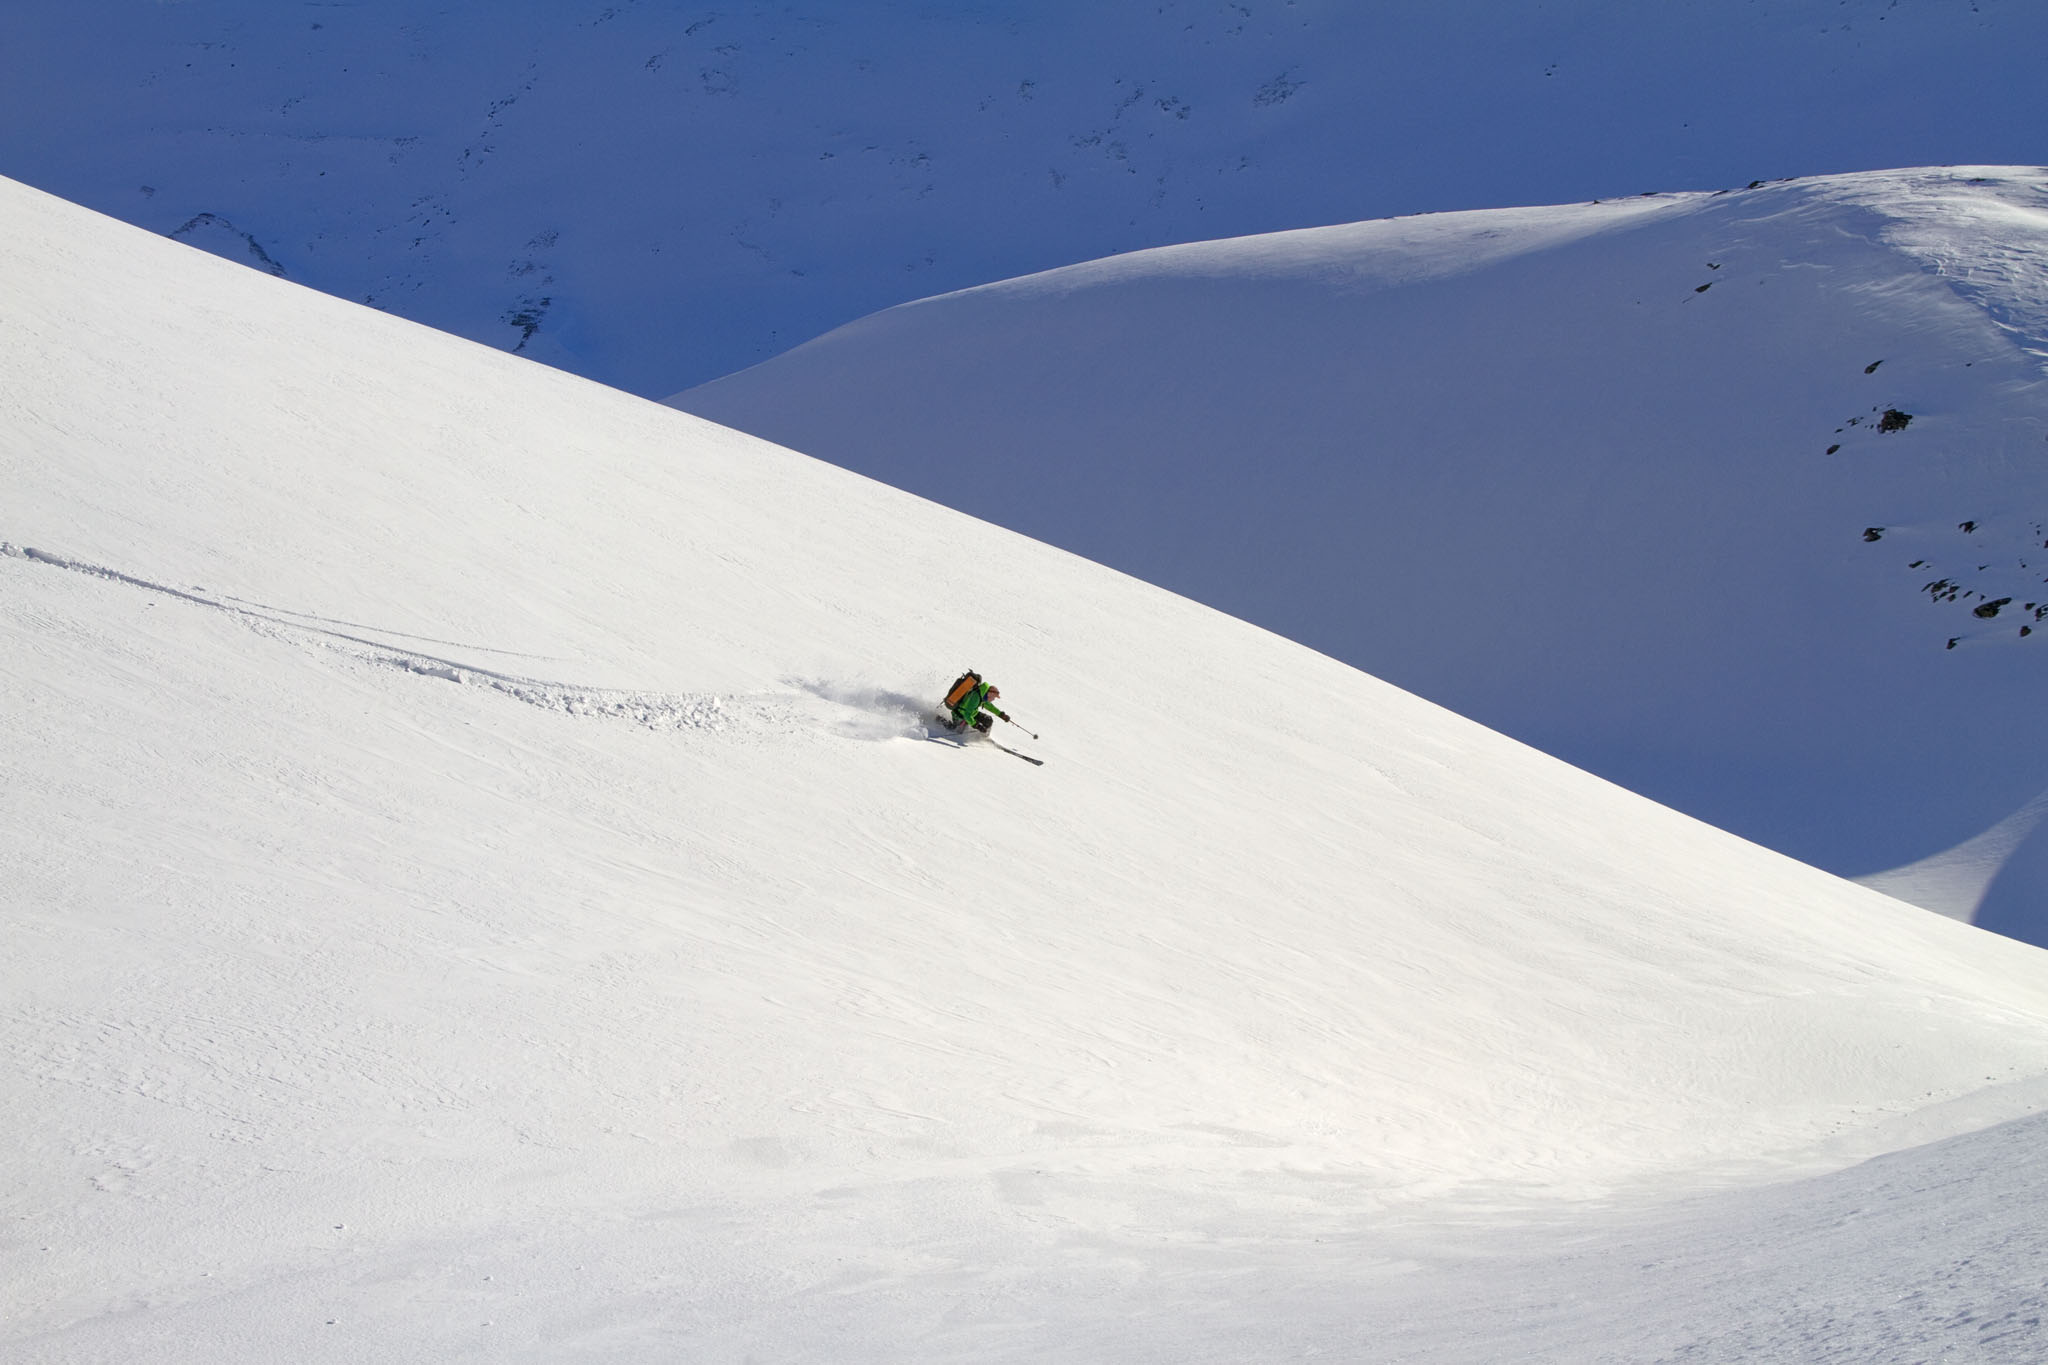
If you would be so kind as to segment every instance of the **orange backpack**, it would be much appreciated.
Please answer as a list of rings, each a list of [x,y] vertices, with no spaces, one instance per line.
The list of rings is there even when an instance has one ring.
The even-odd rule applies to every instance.
[[[981,675],[973,671],[967,671],[954,683],[944,699],[943,705],[949,709],[957,707],[972,690],[982,683]]]

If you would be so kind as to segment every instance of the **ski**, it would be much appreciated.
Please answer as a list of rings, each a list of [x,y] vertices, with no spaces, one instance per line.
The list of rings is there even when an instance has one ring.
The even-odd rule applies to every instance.
[[[1036,766],[1043,766],[1043,760],[1010,748],[990,738],[990,743],[1003,752],[1019,758]]]
[[[941,727],[948,732],[945,736],[926,735],[928,739],[958,748],[966,748],[971,740],[978,739],[984,740],[1003,752],[1019,758],[1036,766],[1045,766],[1043,760],[1010,748],[993,738],[987,731],[975,730],[964,733],[955,730],[947,723],[948,718],[942,714],[938,717]]]

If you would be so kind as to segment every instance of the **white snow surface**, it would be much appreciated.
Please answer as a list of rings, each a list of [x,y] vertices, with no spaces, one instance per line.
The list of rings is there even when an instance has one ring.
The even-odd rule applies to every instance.
[[[2035,1162],[2048,1083],[2048,961],[2039,950],[1905,905],[1676,814],[1304,647],[1085,560],[731,430],[282,282],[0,181],[0,1093],[0,1355],[11,1361],[1743,1359],[2038,1359],[2044,1202]],[[995,678],[1042,768],[934,733],[928,699],[967,664]]]
[[[2048,730],[2034,723],[2048,641],[2048,299],[2048,170],[1961,166],[1822,177],[1732,191],[1383,220],[1143,251],[939,297],[876,314],[747,371],[676,396],[676,404],[1086,555],[1296,639],[1677,808],[1840,874],[1887,875],[1885,889],[2034,943],[2048,943],[2048,840],[2019,818],[2048,786]]]

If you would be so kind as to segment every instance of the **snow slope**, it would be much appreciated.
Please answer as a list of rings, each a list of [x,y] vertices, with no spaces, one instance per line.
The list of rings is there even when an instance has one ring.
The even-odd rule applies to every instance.
[[[1133,253],[877,313],[751,370],[677,396],[677,404],[1078,552],[1294,638],[1708,821],[1846,875],[1917,864],[2006,821],[2048,788],[2048,733],[2032,722],[2048,633],[2032,633],[2048,608],[2048,172],[1962,167],[1827,177],[1727,192],[1398,219]],[[2035,942],[2048,942],[2048,854],[2026,821],[1903,882],[1921,902]]]
[[[2048,47],[2048,8],[2025,0],[1796,0],[1771,4],[1481,3],[1476,0],[1038,0],[697,3],[692,0],[467,0],[278,4],[263,0],[0,5],[0,173],[288,278],[646,394],[664,394],[756,362],[850,319],[905,300],[1141,247],[1397,214],[1742,184],[1756,178],[1906,164],[2038,160],[2048,101],[2034,55]]]
[[[1656,806],[1298,645],[1089,562],[733,431],[225,263],[15,185],[0,183],[0,755],[0,1090],[0,1354],[11,1360],[1240,1359],[1317,1351],[1357,1356],[1394,1332],[1441,1358],[1499,1358],[1487,1334],[1542,1327],[1530,1346],[1576,1358],[1765,1318],[1783,1358],[1814,1358],[1805,1308],[1754,1289],[1733,1257],[1741,1230],[1885,1191],[1869,1236],[1828,1241],[1879,1295],[1888,1235],[1929,1224],[1946,1180],[1981,1166],[2001,1179],[2000,1218],[2040,1206],[2023,1129],[1982,1130],[2048,1099],[2048,960],[2036,949],[1904,906]],[[1527,1324],[1457,1311],[1472,1282],[1544,1296],[1567,1246],[1613,1270],[1643,1240],[1732,1249],[1682,1302],[1656,1283]],[[2022,1288],[2040,1220],[1928,1231],[1924,1256],[1982,1263],[1935,1286],[1896,1339],[1978,1343],[1973,1314]],[[921,701],[969,662],[998,678],[1044,767],[933,735]],[[1843,1166],[1888,1150],[1910,1165],[1902,1187]],[[967,563],[988,586],[971,606],[940,587]]]

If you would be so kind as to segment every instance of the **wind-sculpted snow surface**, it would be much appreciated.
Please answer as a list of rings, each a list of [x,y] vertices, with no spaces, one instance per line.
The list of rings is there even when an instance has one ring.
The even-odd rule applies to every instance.
[[[1841,182],[1844,202],[1861,204],[1886,223],[1880,234],[1983,311],[2048,371],[2048,175],[2000,169],[1977,175],[1964,170],[1945,175],[1869,177]]]
[[[748,371],[677,396],[677,404],[1120,568],[1324,651],[1708,821],[1844,874],[1871,874],[1932,858],[2002,822],[2048,787],[2048,730],[2030,723],[2048,650],[2048,171],[1969,167],[1829,177],[1706,194],[1385,220],[1134,253],[928,300],[875,315]],[[1939,892],[1927,904],[2034,942],[2048,942],[2048,839],[2026,839],[1980,876],[1888,881]]]
[[[0,783],[0,1358],[27,1361],[1276,1359],[1292,1355],[1582,1359],[1700,1348],[1734,1325],[1778,1359],[1814,1359],[1809,1286],[1867,1302],[1913,1351],[2011,1358],[2026,1341],[2040,1195],[2000,1129],[2048,1100],[2048,969],[2039,950],[1919,911],[1672,813],[1296,644],[1081,559],[755,439],[304,289],[0,182]],[[933,738],[919,704],[971,665],[1043,736],[1043,768]],[[1944,1222],[1952,1175],[2003,1169],[1997,1218]],[[1913,1237],[1922,1298],[1905,1308],[1883,1276],[1892,1237]],[[1793,1275],[1805,1246],[1825,1246],[1836,1278]],[[1865,1182],[1854,1162],[1883,1152],[1907,1179]],[[1636,1281],[1636,1246],[1675,1269]],[[1468,1311],[1481,1282],[1503,1311]]]

